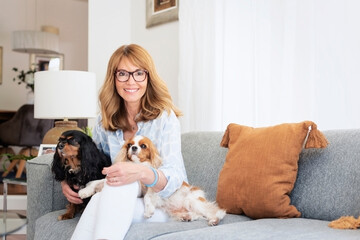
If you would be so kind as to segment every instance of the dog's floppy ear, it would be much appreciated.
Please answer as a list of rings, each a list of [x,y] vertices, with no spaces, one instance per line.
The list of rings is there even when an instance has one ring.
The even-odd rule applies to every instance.
[[[153,165],[155,168],[159,168],[161,166],[162,162],[162,160],[159,154],[157,152],[154,154],[152,154],[152,161]]]
[[[127,155],[128,153],[129,144],[131,140],[127,140],[129,141],[126,141],[117,155],[115,159],[114,163],[119,162],[125,162],[129,160]]]
[[[162,160],[158,151],[157,150],[157,149],[153,143],[151,142],[150,146],[149,146],[151,162],[153,167],[156,168],[160,167],[162,163]]]
[[[52,165],[51,169],[55,176],[55,180],[60,181],[66,180],[65,179],[65,172],[62,160],[58,152],[58,148],[56,146],[56,150],[54,154]]]
[[[110,159],[106,159],[105,160],[106,156],[101,154],[101,153],[97,148],[95,144],[89,136],[85,135],[81,138],[81,139],[79,151],[78,156],[80,158],[81,162],[81,167],[84,174],[84,176],[88,177],[91,179],[97,178],[100,173],[95,170],[97,169],[101,169],[106,166],[110,166],[112,164],[111,163]]]
[[[115,163],[120,162],[124,162],[128,160],[127,157],[127,152],[128,150],[126,146],[126,142],[123,147],[121,149],[117,155],[115,159]]]
[[[80,141],[79,144],[80,146],[78,152],[78,158],[80,158],[81,164],[81,168],[83,172],[83,176],[87,178],[92,179],[97,176],[97,174],[94,170],[94,169],[98,169],[97,166],[99,159],[95,159],[98,157],[97,154],[97,150],[95,144],[93,143],[91,138],[87,136],[82,136]]]

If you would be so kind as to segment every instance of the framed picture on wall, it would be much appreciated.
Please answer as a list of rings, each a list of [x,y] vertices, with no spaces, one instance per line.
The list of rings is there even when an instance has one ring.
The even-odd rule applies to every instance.
[[[165,23],[178,20],[179,0],[146,0],[146,28]]]
[[[36,70],[37,71],[56,70],[63,70],[64,66],[64,55],[62,54],[30,54],[30,64],[31,68]]]
[[[1,45],[0,48],[0,86],[2,83],[2,71],[3,73],[2,68],[3,62],[2,64],[3,49]]]

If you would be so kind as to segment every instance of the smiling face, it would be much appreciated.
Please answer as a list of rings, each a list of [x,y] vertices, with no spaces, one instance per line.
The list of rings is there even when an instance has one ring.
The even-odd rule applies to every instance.
[[[148,76],[146,76],[145,80],[141,82],[136,82],[133,77],[134,76],[130,75],[128,81],[124,82],[121,82],[117,80],[115,80],[116,84],[116,89],[118,93],[124,100],[126,105],[136,106],[138,109],[140,106],[140,101],[142,97],[145,93],[147,88]],[[135,72],[133,71],[141,70],[141,68],[132,64],[127,58],[123,58],[122,60],[117,67],[117,70],[124,70],[128,72]]]

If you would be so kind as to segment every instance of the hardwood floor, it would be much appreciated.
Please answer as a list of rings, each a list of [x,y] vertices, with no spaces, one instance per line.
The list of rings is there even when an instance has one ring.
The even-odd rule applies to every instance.
[[[6,236],[6,239],[9,240],[26,240],[26,235],[24,234],[19,234],[15,235],[10,235]]]

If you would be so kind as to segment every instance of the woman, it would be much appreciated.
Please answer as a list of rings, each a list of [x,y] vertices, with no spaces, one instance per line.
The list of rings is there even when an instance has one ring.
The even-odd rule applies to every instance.
[[[163,165],[157,170],[158,176],[157,181],[153,170],[146,166],[127,162],[120,162],[103,169],[102,173],[107,176],[105,185],[102,191],[94,195],[82,215],[71,239],[123,239],[132,222],[149,221],[167,221],[168,217],[163,211],[157,209],[152,218],[147,220],[143,218],[144,208],[143,199],[137,198],[139,190],[139,182],[150,186],[163,197],[168,197],[178,189],[187,178],[181,153],[181,140],[180,125],[177,117],[181,114],[173,104],[171,97],[165,84],[158,75],[151,57],[146,50],[135,44],[123,46],[116,50],[109,60],[106,78],[99,95],[101,112],[94,129],[93,139],[99,148],[109,155],[113,162],[125,141],[136,135],[142,135],[151,139],[155,144],[163,160]],[[73,192],[66,184],[62,183],[63,192],[70,202],[78,203],[82,202],[77,193]]]

